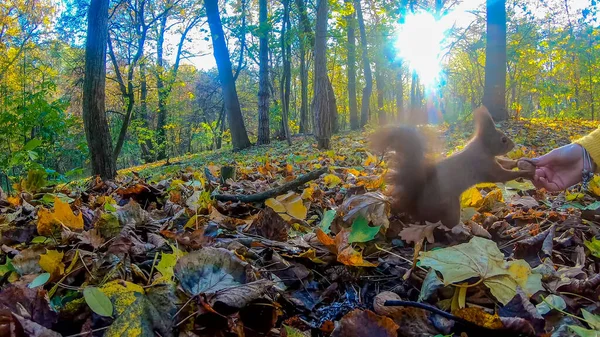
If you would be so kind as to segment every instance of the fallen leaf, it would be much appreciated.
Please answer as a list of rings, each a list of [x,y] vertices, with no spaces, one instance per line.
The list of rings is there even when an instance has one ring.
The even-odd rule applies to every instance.
[[[288,240],[288,233],[290,226],[283,218],[270,207],[266,207],[260,211],[258,215],[254,220],[251,225],[249,232],[266,238],[272,240],[284,242]]]
[[[388,217],[390,213],[390,203],[387,197],[378,191],[376,192],[370,192],[360,195],[355,195],[349,198],[342,204],[341,208],[346,214],[344,217],[344,221],[348,221],[355,218],[360,215],[376,226],[383,226],[386,230],[389,226],[389,221]]]
[[[480,192],[476,187],[472,187],[462,193],[460,199],[460,203],[462,208],[470,207],[479,208],[483,202],[483,197]]]
[[[330,232],[330,226],[333,221],[335,218],[336,214],[336,210],[326,210],[328,211],[324,212],[323,217],[319,226],[323,231],[324,233],[329,234]]]
[[[202,249],[190,253],[180,258],[175,265],[174,272],[182,287],[190,296],[195,296],[202,293],[213,293],[219,290],[241,285],[247,283],[246,271],[247,263],[242,261],[229,251],[223,248],[203,247]]]
[[[231,308],[241,309],[257,299],[263,297],[274,284],[272,281],[262,279],[256,281],[241,285],[228,288],[217,292],[214,296],[209,299],[209,302],[213,305],[220,303],[224,304]]]
[[[516,289],[519,285],[529,297],[538,290],[542,290],[541,275],[532,273],[531,267],[524,260],[504,261],[504,256],[493,241],[478,237],[473,237],[469,242],[446,248],[421,253],[419,258],[421,265],[430,267],[442,273],[445,285],[461,282],[473,277],[479,277],[501,303],[506,304],[516,295]]]
[[[523,196],[521,197],[517,197],[513,198],[510,202],[512,206],[518,206],[530,208],[538,207],[539,205],[538,201],[533,198],[534,197],[528,196]]]
[[[352,224],[351,231],[348,238],[348,243],[361,242],[367,242],[374,239],[378,232],[381,226],[372,227],[368,225],[368,221],[364,217],[360,216],[355,218]]]
[[[53,250],[48,250],[45,254],[40,255],[39,263],[42,269],[51,274],[55,277],[64,274],[65,265],[62,261],[64,253]]]
[[[354,309],[354,310],[344,316],[340,321],[331,334],[332,337],[362,337],[366,336],[387,337],[396,337],[399,326],[391,319],[387,317],[378,315],[369,310]]]
[[[342,180],[337,175],[333,174],[329,174],[325,176],[324,176],[323,180],[327,187],[331,189],[342,183]]]
[[[430,244],[435,242],[433,234],[434,230],[442,226],[441,222],[434,223],[426,222],[426,225],[417,225],[413,224],[408,227],[404,228],[399,234],[402,240],[408,243],[416,243],[421,241],[426,238]]]
[[[37,226],[39,235],[51,235],[56,228],[61,225],[73,230],[83,230],[83,218],[81,213],[74,215],[68,203],[64,202],[59,198],[55,196],[54,201],[54,211],[52,212],[42,207],[38,212],[38,222]]]
[[[598,258],[600,258],[600,240],[599,240],[594,237],[593,236],[591,241],[584,240],[584,244],[590,251],[592,255]]]
[[[112,316],[113,310],[113,306],[109,298],[99,289],[95,287],[86,287],[83,291],[84,298],[86,302],[92,311],[101,316],[109,317]]]
[[[171,281],[174,276],[174,268],[176,264],[177,260],[177,254],[166,254],[162,251],[160,262],[156,266],[156,270],[160,272],[164,280]]]
[[[543,299],[543,301],[536,305],[537,312],[541,315],[545,315],[556,308],[559,310],[563,310],[566,309],[567,305],[564,299],[557,295],[551,294]]]
[[[492,315],[487,313],[480,308],[474,307],[465,307],[453,312],[453,314],[470,322],[474,323],[479,326],[494,330],[502,329],[504,326],[497,314]]]

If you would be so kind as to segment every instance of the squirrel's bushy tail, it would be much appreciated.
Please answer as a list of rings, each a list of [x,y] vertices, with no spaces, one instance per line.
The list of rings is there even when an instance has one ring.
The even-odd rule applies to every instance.
[[[393,189],[392,194],[394,198],[394,209],[403,212],[407,212],[411,213],[415,211],[416,203],[419,195],[425,184],[431,168],[427,161],[425,156],[427,148],[425,139],[421,133],[415,127],[399,126],[384,128],[375,132],[371,139],[371,147],[377,152],[382,153],[389,149],[395,152],[391,155],[390,170],[388,177],[389,183]]]

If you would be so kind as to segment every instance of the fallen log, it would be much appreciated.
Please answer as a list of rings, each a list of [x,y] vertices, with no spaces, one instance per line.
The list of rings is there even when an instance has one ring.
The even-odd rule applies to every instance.
[[[244,203],[259,202],[280,195],[286,192],[318,178],[323,174],[327,172],[328,168],[322,168],[317,170],[316,170],[300,176],[294,180],[277,187],[264,192],[247,195],[238,195],[216,194],[212,196],[219,201],[246,202]]]

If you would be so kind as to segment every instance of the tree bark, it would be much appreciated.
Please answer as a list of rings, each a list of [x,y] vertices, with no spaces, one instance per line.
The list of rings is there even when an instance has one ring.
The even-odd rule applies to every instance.
[[[354,0],[355,8],[357,15],[358,21],[361,40],[362,56],[365,82],[365,86],[362,91],[361,114],[360,126],[365,127],[369,119],[369,113],[370,99],[372,91],[372,75],[368,53],[366,30],[365,27],[360,0]]]
[[[487,108],[495,121],[507,120],[508,116],[505,93],[506,89],[506,1],[504,0],[486,0],[487,29],[486,50],[485,79],[483,103]]]
[[[300,23],[302,27],[301,32],[299,35],[300,47],[300,70],[301,92],[300,131],[300,133],[306,133],[310,131],[308,115],[309,106],[308,99],[308,71],[309,71],[306,59],[309,47],[314,46],[314,38],[313,36],[310,22],[306,8],[305,0],[295,0],[296,5],[300,16]]]
[[[401,64],[397,72],[396,85],[396,118],[397,122],[402,123],[407,123],[406,117],[404,113],[404,98],[403,94],[404,90]]]
[[[150,129],[150,119],[148,114],[147,99],[148,90],[147,87],[146,70],[146,66],[145,62],[140,62],[140,77],[141,81],[140,86],[140,118],[142,121],[145,128]],[[142,154],[142,158],[145,163],[149,163],[153,161],[154,157],[152,154],[153,145],[150,139],[143,139],[139,141]]]
[[[268,39],[268,25],[267,21],[268,17],[267,4],[267,0],[259,0],[259,68],[259,81],[258,104],[258,136],[257,145],[270,144],[269,113],[270,98],[269,95],[269,62]]]
[[[289,108],[290,102],[291,80],[291,46],[288,42],[288,31],[291,27],[289,18],[290,12],[289,0],[282,0],[284,8],[284,12],[282,20],[281,41],[281,49],[283,68],[283,72],[280,85],[282,109],[281,132],[287,140],[288,145],[292,145],[289,127]]]
[[[355,29],[356,21],[355,21],[354,12],[350,15],[346,16],[347,28],[347,62],[348,92],[349,104],[350,124],[351,130],[356,130],[360,128],[358,117],[356,86],[356,44]],[[346,4],[351,4],[352,0],[345,0]]]
[[[386,115],[384,107],[384,85],[382,64],[382,60],[379,59],[379,57],[376,57],[375,67],[376,69],[375,73],[376,81],[377,99],[378,117],[379,125],[386,125]]]
[[[156,73],[158,100],[157,129],[158,159],[161,160],[166,158],[167,150],[166,133],[165,129],[167,117],[167,109],[166,102],[168,94],[167,94],[164,81],[165,76],[164,65],[164,47],[163,49],[167,20],[167,15],[164,15],[159,22],[157,38],[157,59],[156,61],[157,69]]]
[[[315,51],[315,68],[314,95],[313,108],[315,116],[315,135],[319,149],[328,149],[331,147],[330,142],[333,124],[333,118],[330,107],[330,94],[328,86],[330,85],[327,73],[327,57],[326,53],[327,47],[326,43],[327,39],[327,25],[329,8],[328,0],[318,0],[317,9],[317,14],[316,31],[314,53]]]
[[[85,70],[83,90],[83,117],[86,136],[91,158],[92,173],[99,176],[103,179],[113,179],[116,175],[116,163],[113,157],[111,136],[106,117],[105,108],[106,54],[106,49],[108,37],[108,14],[109,0],[91,0],[88,12],[88,23],[85,56]]]
[[[232,71],[232,67],[229,52],[226,45],[225,38],[218,7],[218,0],[204,0],[205,8],[213,45],[213,51],[216,62],[223,93],[228,122],[231,131],[233,150],[240,150],[251,146],[244,123]]]

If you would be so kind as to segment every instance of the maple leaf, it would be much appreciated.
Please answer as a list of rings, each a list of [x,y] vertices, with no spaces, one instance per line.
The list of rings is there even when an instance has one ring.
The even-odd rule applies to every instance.
[[[54,211],[52,212],[44,208],[40,208],[38,212],[38,217],[37,230],[40,235],[51,235],[53,231],[61,226],[61,225],[73,230],[83,230],[83,218],[81,213],[74,215],[68,203],[64,202],[57,197],[54,197]]]
[[[521,287],[529,297],[542,288],[541,281],[541,275],[533,273],[530,266],[523,260],[505,261],[504,256],[493,241],[478,237],[473,237],[469,242],[450,247],[427,252],[422,252],[419,257],[422,266],[428,266],[442,273],[445,285],[461,282],[473,277],[479,277],[501,303],[506,304],[516,295],[517,286]]]
[[[360,195],[356,195],[349,198],[343,203],[341,207],[346,213],[344,217],[344,222],[355,218],[360,215],[372,223],[377,226],[382,226],[387,229],[389,226],[389,221],[388,217],[390,212],[390,203],[387,197],[378,191],[375,192],[370,192]]]

